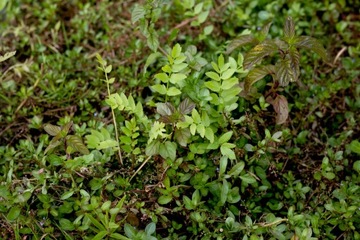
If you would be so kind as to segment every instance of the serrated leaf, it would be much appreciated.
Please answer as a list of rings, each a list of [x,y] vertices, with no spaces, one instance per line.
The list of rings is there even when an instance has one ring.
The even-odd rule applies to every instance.
[[[180,113],[186,115],[184,114],[188,114],[191,113],[193,109],[194,109],[196,105],[188,98],[186,98],[180,103],[179,108]]]
[[[16,54],[16,51],[10,51],[12,52],[6,52],[4,55],[0,55],[0,62],[2,62],[8,59]]]
[[[296,38],[296,42],[294,46],[297,48],[302,48],[307,49],[313,51],[319,55],[324,61],[328,61],[328,56],[326,52],[326,51],[322,45],[317,39],[307,36],[301,36]]]
[[[290,61],[290,68],[292,69],[294,77],[295,77],[295,81],[297,81],[300,74],[300,54],[298,50],[294,47],[290,47],[288,57]]]
[[[176,151],[177,147],[176,143],[168,141],[167,140],[164,144],[160,144],[159,153],[164,159],[171,159],[173,162],[176,158]]]
[[[151,143],[146,146],[145,153],[148,156],[153,156],[159,154],[160,144],[160,142],[158,141],[152,141]]]
[[[249,69],[253,67],[256,63],[260,62],[263,58],[269,55],[270,55],[278,50],[278,48],[274,41],[270,40],[265,40],[265,41],[257,45],[247,53],[244,59],[244,67],[245,69]]]
[[[297,76],[295,76],[295,74],[292,68],[291,67],[291,61],[287,58],[285,58],[277,63],[276,66],[276,71],[275,75],[276,79],[282,87],[283,86],[287,86],[289,83],[290,82],[294,82],[297,80]]]
[[[249,91],[250,87],[256,82],[260,80],[266,76],[267,75],[272,74],[272,76],[275,72],[275,66],[273,65],[268,65],[264,66],[260,66],[250,70],[245,80],[245,82],[244,87],[245,91]]]
[[[178,88],[174,87],[171,87],[167,90],[166,95],[170,96],[174,96],[182,94],[181,93],[181,92]]]
[[[258,42],[258,41],[254,36],[249,34],[244,34],[246,35],[242,35],[236,39],[230,42],[230,43],[227,48],[226,53],[227,54],[229,54],[237,48],[250,43],[254,43],[257,44]]]
[[[169,116],[176,112],[176,109],[175,108],[171,103],[167,102],[165,103],[159,103],[155,104],[157,105],[157,111],[160,115],[165,116]]]
[[[50,124],[45,124],[44,127],[44,129],[49,135],[54,136],[58,135],[60,133],[61,129],[61,127],[59,126],[54,125]]]
[[[136,5],[134,9],[132,10],[131,15],[131,22],[134,24],[135,23],[139,20],[143,18],[144,18],[145,14],[146,14],[146,10],[144,6],[140,5]]]
[[[150,49],[154,52],[156,52],[159,46],[158,34],[157,33],[154,29],[153,31],[150,31],[147,37],[147,44]]]
[[[286,42],[291,43],[295,36],[295,26],[293,21],[291,17],[287,17],[287,18],[285,22],[284,29],[284,37]]]
[[[179,144],[184,147],[186,147],[189,139],[190,139],[191,136],[190,131],[188,128],[184,128],[180,129],[176,128],[175,130],[174,137]]]
[[[75,135],[69,135],[68,137],[67,135],[66,142],[68,146],[70,146],[77,151],[85,155],[90,153],[86,146],[85,145],[80,137]]]

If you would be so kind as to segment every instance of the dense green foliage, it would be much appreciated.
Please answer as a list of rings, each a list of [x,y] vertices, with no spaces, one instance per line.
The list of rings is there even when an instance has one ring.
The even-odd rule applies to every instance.
[[[289,239],[360,239],[360,42],[359,3],[355,1],[266,1],[168,0],[123,1],[0,0],[0,27],[1,31],[0,60],[0,239]]]

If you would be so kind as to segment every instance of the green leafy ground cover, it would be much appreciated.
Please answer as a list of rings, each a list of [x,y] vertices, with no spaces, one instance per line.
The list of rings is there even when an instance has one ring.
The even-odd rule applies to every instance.
[[[119,1],[1,0],[0,7],[1,51],[0,104],[0,239],[301,239],[360,239],[360,44],[359,3],[355,1],[249,1],[173,0]]]

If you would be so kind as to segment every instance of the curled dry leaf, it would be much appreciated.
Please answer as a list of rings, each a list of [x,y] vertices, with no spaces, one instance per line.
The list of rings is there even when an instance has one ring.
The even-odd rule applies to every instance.
[[[278,96],[274,99],[270,96],[265,100],[272,105],[274,109],[277,114],[276,118],[276,122],[277,124],[281,124],[285,123],[288,117],[289,112],[288,103],[287,99],[282,95],[276,95]]]

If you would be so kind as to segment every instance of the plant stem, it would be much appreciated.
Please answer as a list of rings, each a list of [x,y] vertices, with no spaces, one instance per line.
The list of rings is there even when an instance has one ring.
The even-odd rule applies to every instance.
[[[115,135],[118,146],[118,154],[121,166],[123,164],[121,151],[120,147],[119,138],[118,130],[117,126],[115,113],[113,108],[111,108],[113,122],[115,130]],[[108,96],[110,96],[111,93],[110,92],[109,81],[108,76],[106,72],[107,71],[104,71],[106,79],[107,87]],[[104,70],[105,70],[105,68],[103,65]]]

